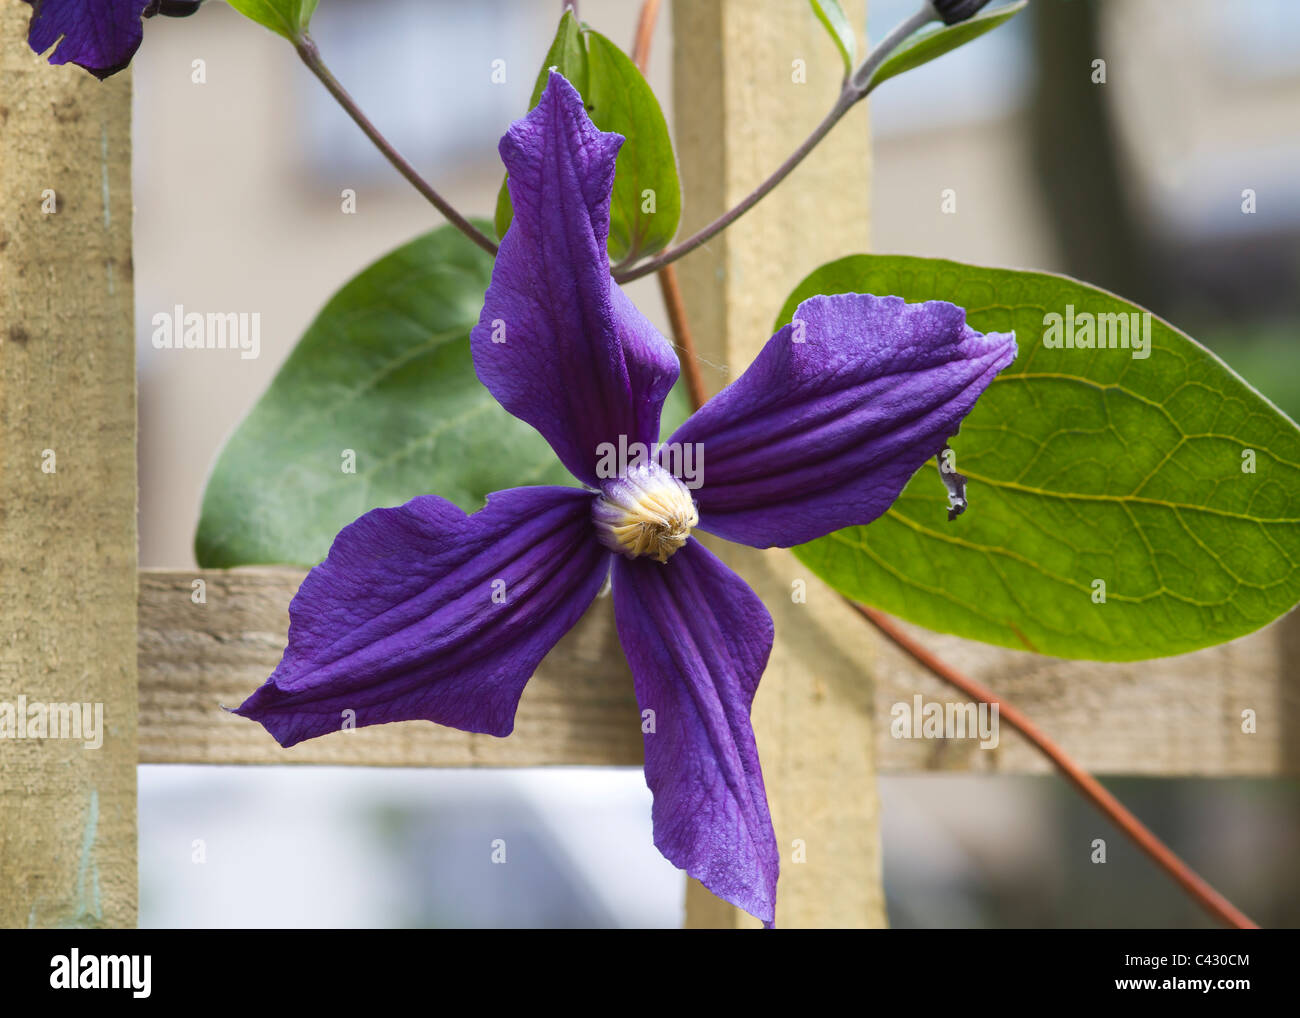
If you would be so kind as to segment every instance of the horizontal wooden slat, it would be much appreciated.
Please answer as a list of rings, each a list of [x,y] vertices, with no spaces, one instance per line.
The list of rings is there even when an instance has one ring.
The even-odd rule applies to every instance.
[[[140,760],[144,763],[303,763],[439,766],[637,765],[642,761],[639,716],[607,598],[600,598],[580,623],[549,655],[523,694],[514,734],[505,739],[468,734],[423,723],[388,725],[334,734],[283,751],[260,726],[219,709],[237,704],[267,677],[278,661],[286,639],[288,603],[304,575],[298,570],[245,569],[229,571],[140,572]],[[1077,760],[1095,773],[1159,775],[1272,775],[1300,773],[1300,750],[1286,723],[1300,714],[1300,616],[1293,614],[1260,632],[1227,645],[1179,657],[1127,664],[1062,661],[927,633],[927,645],[1024,709]],[[890,706],[920,693],[927,701],[957,700],[957,695],[891,647],[882,643],[875,660],[863,663],[863,682],[875,677],[877,745],[881,772],[962,771],[1039,774],[1048,768],[1039,755],[1004,725],[997,749],[981,750],[973,740],[904,740],[890,737]],[[1241,711],[1256,712],[1257,733],[1242,733]],[[206,605],[192,602],[193,580],[206,583]]]
[[[469,734],[419,721],[343,731],[282,750],[260,725],[219,709],[237,705],[266,679],[280,659],[287,635],[289,602],[305,574],[288,569],[242,569],[230,571],[205,570],[189,573],[142,571],[140,575],[141,762],[366,764],[382,766],[527,766],[547,764],[641,764],[640,720],[629,673],[613,629],[609,598],[602,598],[551,653],[524,692],[513,736],[506,738]],[[194,604],[190,596],[195,578],[206,582],[206,604]]]
[[[1131,663],[1106,663],[1064,660],[1009,650],[907,627],[945,660],[1019,707],[1078,762],[1093,773],[1162,776],[1271,776],[1300,773],[1300,747],[1290,723],[1300,709],[1300,676],[1295,657],[1300,647],[1300,613],[1293,612],[1265,629],[1230,643],[1186,655]],[[1003,724],[1001,744],[994,751],[982,751],[969,741],[881,739],[882,771],[964,770],[1011,773],[1040,773],[1051,769],[1039,752]],[[927,699],[960,700],[960,696],[889,644],[882,645],[877,663],[877,707],[883,732],[887,726],[889,705],[919,692]],[[1242,710],[1255,711],[1255,734],[1242,732]]]

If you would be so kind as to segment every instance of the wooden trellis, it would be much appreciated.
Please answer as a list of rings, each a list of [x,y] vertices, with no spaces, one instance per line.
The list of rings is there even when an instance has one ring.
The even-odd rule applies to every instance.
[[[286,641],[287,605],[303,573],[278,569],[137,572],[134,338],[132,307],[129,73],[101,83],[76,68],[49,68],[22,43],[29,7],[7,0],[0,10],[0,387],[0,698],[103,703],[107,732],[100,750],[69,741],[0,741],[0,922],[7,926],[133,925],[136,920],[136,763],[312,763],[429,766],[635,765],[642,760],[637,710],[607,601],[600,601],[550,655],[524,694],[514,735],[504,741],[413,723],[335,734],[284,751],[258,726],[217,709],[241,701],[273,668]],[[965,769],[1017,773],[1042,772],[1045,763],[1010,732],[995,751],[964,742],[893,740],[888,735],[889,704],[947,691],[874,635],[787,553],[714,546],[761,594],[776,619],[777,642],[755,706],[755,725],[783,861],[779,912],[782,926],[884,924],[875,773]],[[1256,635],[1194,655],[1126,666],[1063,662],[940,637],[932,645],[1027,710],[1083,764],[1096,772],[1156,775],[1275,775],[1300,771],[1295,740],[1284,742],[1281,725],[1300,708],[1300,622],[1294,614]],[[676,139],[687,200],[683,230],[689,233],[733,204],[800,141],[839,87],[834,64],[816,57],[828,45],[802,5],[772,0],[676,0],[673,10]],[[707,363],[741,368],[769,334],[773,295],[787,293],[810,266],[867,247],[869,151],[864,116],[855,112],[780,190],[680,268],[688,309]],[[693,884],[687,894],[688,925],[747,925],[750,921]],[[791,58],[805,59],[808,83],[791,87]],[[1242,733],[1239,716],[1248,708],[1260,718],[1256,734]],[[807,603],[791,601],[794,579],[808,581]],[[190,598],[196,578],[206,581],[206,603]],[[807,862],[790,862],[794,841],[804,842]],[[57,212],[41,210],[45,191],[56,194]],[[864,21],[861,2],[847,5],[856,24]]]

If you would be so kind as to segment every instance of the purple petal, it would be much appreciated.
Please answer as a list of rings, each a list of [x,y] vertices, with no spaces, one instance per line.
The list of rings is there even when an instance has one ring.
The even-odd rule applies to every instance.
[[[652,709],[655,731],[644,735],[646,781],[654,796],[652,812],[655,844],[669,861],[702,882],[711,892],[769,924],[773,922],[779,859],[750,719],[750,707],[774,640],[771,615],[748,585],[693,538],[664,564],[645,558],[615,557],[613,589],[617,628],[633,674],[636,694],[643,713]]]
[[[34,6],[28,36],[29,45],[38,54],[44,53],[63,37],[57,48],[49,57],[49,64],[76,63],[101,79],[126,68],[142,40],[141,16],[151,0],[25,0]]]
[[[798,545],[844,527],[869,523],[887,510],[915,471],[941,450],[997,373],[1015,359],[1015,334],[979,334],[965,324],[965,310],[941,300],[909,305],[900,298],[844,294],[809,298],[798,307],[792,323],[772,337],[746,372],[693,415],[672,437],[668,444],[701,443],[703,486],[695,492],[702,529],[737,542],[760,547]]]
[[[444,499],[421,496],[400,507],[372,510],[340,532],[326,561],[311,571],[291,604],[288,648],[273,675],[234,712],[261,722],[283,747],[342,728],[348,710],[356,727],[419,718],[469,731],[504,736],[512,731],[515,710],[524,686],[542,658],[587,609],[608,574],[609,555],[593,537],[590,492],[560,487],[515,488],[491,495],[485,508],[469,516]]]
[[[510,127],[500,144],[513,206],[513,221],[501,244],[478,325],[471,334],[476,374],[508,411],[534,426],[546,437],[565,466],[580,480],[596,484],[597,447],[625,436],[628,443],[657,441],[661,406],[679,371],[674,351],[611,280],[606,252],[611,191],[621,136],[596,130],[577,92],[559,73],[553,71],[538,106]]]

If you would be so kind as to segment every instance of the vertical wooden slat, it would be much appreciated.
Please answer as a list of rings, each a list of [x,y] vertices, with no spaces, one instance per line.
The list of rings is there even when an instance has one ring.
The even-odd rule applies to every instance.
[[[816,582],[788,552],[740,549],[717,542],[713,546],[761,595],[775,618],[777,642],[755,702],[754,721],[782,859],[777,916],[779,926],[873,926],[885,924],[881,883],[871,681],[873,639],[830,590]],[[807,4],[777,0],[676,0],[673,6],[675,127],[686,201],[683,237],[735,204],[784,159],[823,117],[837,93],[842,65]],[[690,320],[715,390],[743,370],[772,333],[773,318],[798,279],[827,259],[867,249],[869,149],[865,110],[855,110],[789,180],[722,236],[682,262],[680,274]],[[687,926],[754,925],[692,881],[687,896]],[[854,25],[865,24],[864,2],[844,4]],[[806,583],[806,604],[793,600],[796,580]]]
[[[103,745],[88,749],[83,738],[0,738],[0,926],[133,926],[136,921],[136,418],[132,307],[129,73],[102,83],[77,66],[49,67],[24,45],[30,6],[6,2],[0,15],[0,704],[79,704],[102,705]],[[42,210],[51,190],[57,211]]]

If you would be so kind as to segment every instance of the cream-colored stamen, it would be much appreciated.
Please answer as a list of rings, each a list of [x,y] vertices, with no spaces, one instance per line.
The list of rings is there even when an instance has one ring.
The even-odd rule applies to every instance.
[[[698,512],[689,491],[679,479],[654,463],[641,463],[628,470],[625,475],[605,484],[592,510],[598,536],[604,546],[629,557],[650,557],[662,563],[686,543],[692,530],[698,523]]]

